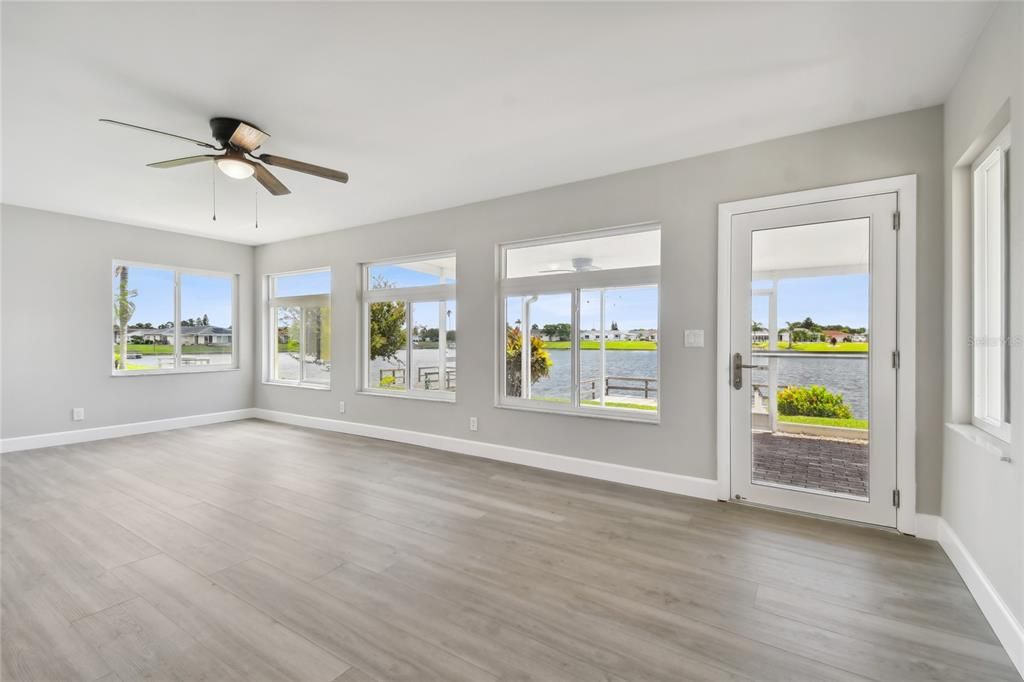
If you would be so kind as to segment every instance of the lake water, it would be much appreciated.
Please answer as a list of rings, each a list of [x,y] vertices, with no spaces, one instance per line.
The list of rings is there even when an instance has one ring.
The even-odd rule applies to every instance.
[[[829,391],[842,394],[845,402],[850,406],[855,418],[868,419],[868,358],[841,359],[825,356],[820,358],[780,358],[778,384],[780,388],[789,385],[824,385]],[[620,376],[657,378],[657,351],[607,351],[606,356],[606,371],[609,376]],[[567,398],[570,393],[570,350],[547,350],[553,363],[548,376],[533,385],[532,392],[533,396]],[[581,379],[590,379],[599,377],[600,351],[584,349],[581,353]],[[414,350],[414,365],[437,365],[437,350]],[[752,383],[767,384],[767,372],[763,370],[752,370]],[[379,368],[396,365],[377,360],[372,363],[372,376],[376,378]],[[611,390],[612,395],[643,397],[635,391]],[[715,400],[712,394],[708,400]]]

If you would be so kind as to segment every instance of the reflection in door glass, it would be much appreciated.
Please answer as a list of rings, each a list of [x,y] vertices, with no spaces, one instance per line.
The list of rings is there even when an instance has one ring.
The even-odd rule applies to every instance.
[[[859,219],[756,231],[752,232],[751,355],[755,369],[751,370],[752,483],[869,500],[869,428],[870,266],[869,219]]]

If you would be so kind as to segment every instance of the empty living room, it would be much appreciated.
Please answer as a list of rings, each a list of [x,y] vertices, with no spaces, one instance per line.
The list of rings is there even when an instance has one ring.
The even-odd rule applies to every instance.
[[[1024,152],[1024,2],[542,2],[68,1],[0,0],[0,681],[420,682],[1023,681],[1024,654]]]

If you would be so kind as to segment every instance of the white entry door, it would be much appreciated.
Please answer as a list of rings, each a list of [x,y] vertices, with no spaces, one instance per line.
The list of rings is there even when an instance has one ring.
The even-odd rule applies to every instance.
[[[896,527],[896,424],[897,236],[893,222],[897,207],[897,193],[886,193],[733,215],[731,224],[730,403],[731,494],[734,498],[767,505],[891,527]]]

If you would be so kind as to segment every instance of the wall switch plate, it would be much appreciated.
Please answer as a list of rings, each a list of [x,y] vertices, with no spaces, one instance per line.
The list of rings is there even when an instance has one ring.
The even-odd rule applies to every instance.
[[[72,409],[72,421],[85,421],[85,408],[81,407],[77,407]]]
[[[684,336],[684,345],[687,347],[704,347],[704,329],[686,329]]]
[[[346,408],[345,401],[340,401],[339,404],[339,413],[344,414],[346,410]]]
[[[470,431],[474,432],[478,431],[478,417],[470,417],[469,421],[469,425]]]

